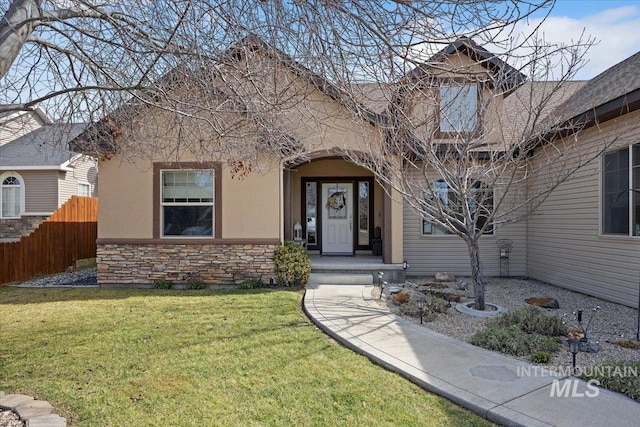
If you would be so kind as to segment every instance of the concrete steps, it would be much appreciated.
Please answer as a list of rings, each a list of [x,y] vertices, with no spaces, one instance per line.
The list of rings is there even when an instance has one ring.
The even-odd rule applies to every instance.
[[[373,274],[357,273],[324,273],[312,272],[308,284],[315,285],[322,284],[345,285],[373,285]]]

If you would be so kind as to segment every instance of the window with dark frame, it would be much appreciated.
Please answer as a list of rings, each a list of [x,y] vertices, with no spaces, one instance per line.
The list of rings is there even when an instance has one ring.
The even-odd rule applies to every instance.
[[[602,208],[602,230],[603,234],[627,236],[640,236],[640,144],[635,144],[604,155],[603,165]]]
[[[439,131],[445,135],[450,135],[470,133],[476,132],[479,124],[478,111],[478,85],[475,83],[450,82],[441,84],[439,91],[440,98],[439,105]]]
[[[488,216],[493,208],[493,190],[478,180],[473,184],[471,189],[473,196],[469,202],[470,208],[477,218],[476,223],[476,229],[478,230],[484,227],[488,219]],[[447,183],[443,180],[438,180],[432,183],[433,195],[439,199],[442,204],[461,211],[462,208],[457,196],[452,192]],[[424,218],[423,217],[421,231],[423,235],[454,235],[451,231]],[[483,234],[489,235],[493,234],[493,226],[489,226]],[[482,210],[476,214],[478,209]]]

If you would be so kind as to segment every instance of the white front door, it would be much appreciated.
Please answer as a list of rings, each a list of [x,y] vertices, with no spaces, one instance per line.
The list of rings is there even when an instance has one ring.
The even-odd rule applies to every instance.
[[[321,204],[322,216],[322,254],[353,254],[353,183],[323,183]]]

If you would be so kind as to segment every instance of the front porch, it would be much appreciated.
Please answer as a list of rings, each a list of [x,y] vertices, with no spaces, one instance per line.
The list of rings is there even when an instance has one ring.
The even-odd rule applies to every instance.
[[[381,256],[366,255],[346,256],[332,256],[310,255],[311,265],[311,276],[310,283],[353,284],[373,285],[378,283],[378,274],[382,272],[383,276],[382,280],[391,283],[404,283],[406,272],[403,267],[403,263],[384,263]]]
[[[304,245],[310,255],[328,255],[334,258],[344,256],[353,261],[354,257],[368,256],[380,265],[402,262],[402,203],[394,200],[375,178],[372,172],[351,162],[336,150],[315,152],[304,163],[288,165],[283,174],[283,200],[284,240],[294,240]],[[353,265],[363,264],[365,258],[359,258]],[[376,270],[376,278],[379,268],[371,267],[370,271]]]

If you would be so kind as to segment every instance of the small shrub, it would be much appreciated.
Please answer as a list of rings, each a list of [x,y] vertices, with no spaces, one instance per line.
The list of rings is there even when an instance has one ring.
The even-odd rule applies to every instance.
[[[396,295],[399,295],[405,293],[409,295],[409,299],[403,303],[399,305],[399,312],[405,315],[415,317],[419,316],[420,312],[418,306],[418,299],[421,298],[425,299],[425,305],[423,311],[423,321],[426,322],[434,321],[437,317],[437,313],[446,313],[447,309],[447,301],[441,298],[435,297],[431,295],[425,295],[418,293],[411,293],[403,291]]]
[[[409,301],[409,300],[411,296],[409,292],[405,291],[402,291],[393,295],[393,302],[397,305],[401,305]]]
[[[308,256],[304,248],[291,242],[286,242],[277,247],[274,254],[275,270],[276,279],[279,285],[288,287],[297,286],[303,286],[308,282],[311,271],[311,264]]]
[[[532,353],[530,360],[534,363],[540,363],[545,364],[550,362],[551,358],[551,354],[547,352],[543,351],[539,351],[533,354]]]
[[[632,399],[640,402],[640,375],[634,375],[635,372],[640,372],[640,362],[627,361],[623,362],[606,362],[592,369],[586,369],[580,378],[586,381],[593,380],[597,380],[600,386],[609,390],[625,394]]]
[[[560,336],[565,336],[569,333],[567,327],[562,323],[562,319],[558,317],[548,315],[538,308],[531,306],[525,306],[520,309],[508,312],[495,319],[492,323],[502,326],[518,325],[522,331],[528,334],[538,334],[551,337]]]
[[[552,353],[558,350],[560,345],[560,339],[555,337],[548,337],[536,333],[530,334],[524,333],[518,325],[503,326],[496,324],[488,324],[487,326],[473,335],[470,340],[471,344],[479,346],[487,349],[517,356],[525,356],[542,351]]]
[[[636,341],[628,340],[623,340],[613,343],[621,347],[626,348],[635,349],[639,349],[640,347],[640,342]]]
[[[172,287],[172,282],[167,280],[161,280],[156,280],[153,284],[153,288],[156,289],[171,289]]]
[[[186,288],[189,290],[200,290],[208,288],[208,285],[201,280],[197,279],[189,279],[186,284]]]
[[[260,279],[254,278],[250,278],[243,281],[238,285],[240,289],[252,289],[261,288],[265,286],[265,285]]]

